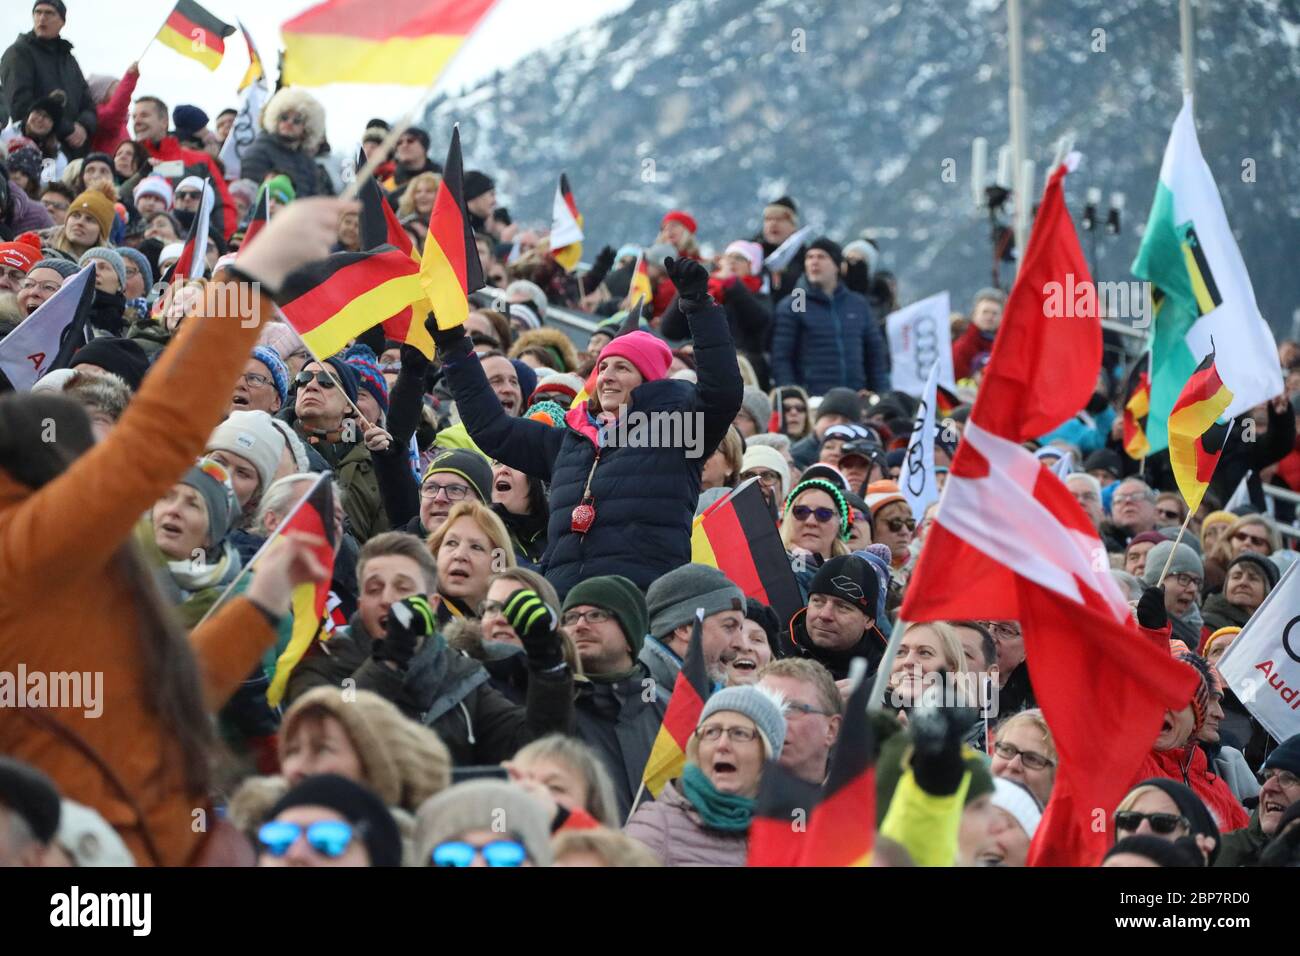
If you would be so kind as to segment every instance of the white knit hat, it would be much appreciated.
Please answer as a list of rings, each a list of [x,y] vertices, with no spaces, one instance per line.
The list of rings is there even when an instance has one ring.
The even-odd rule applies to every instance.
[[[161,176],[151,175],[141,180],[135,187],[133,191],[133,199],[137,202],[143,195],[153,195],[163,200],[167,209],[171,210],[173,202],[173,191],[169,182]]]
[[[766,445],[752,444],[747,446],[742,459],[742,472],[760,467],[777,473],[781,480],[781,486],[776,495],[778,501],[783,500],[786,493],[790,487],[790,473],[788,463],[782,454],[774,448]]]
[[[275,426],[272,417],[264,411],[258,410],[232,411],[225,421],[218,425],[208,440],[205,452],[224,451],[247,459],[257,470],[260,478],[259,491],[264,493],[271,485],[286,447],[285,438]]]
[[[1042,808],[1037,799],[1027,788],[1017,782],[1000,777],[994,777],[994,792],[991,798],[992,805],[1007,812],[1013,816],[1032,841],[1043,814]]]

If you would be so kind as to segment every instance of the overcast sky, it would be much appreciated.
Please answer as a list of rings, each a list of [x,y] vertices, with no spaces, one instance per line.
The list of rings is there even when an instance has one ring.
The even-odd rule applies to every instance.
[[[630,0],[500,0],[442,79],[440,89],[453,92],[601,17],[629,6]],[[176,0],[67,0],[68,18],[62,35],[72,42],[83,72],[120,76],[172,10]],[[226,56],[215,73],[159,44],[153,44],[142,63],[137,94],[152,93],[172,105],[190,103],[202,107],[212,118],[224,107],[237,105],[236,89],[249,63],[241,34],[237,33],[226,40]],[[326,107],[329,140],[337,147],[356,143],[366,120],[375,115],[394,121],[412,105],[420,91],[415,87],[335,85],[313,89]],[[315,0],[198,0],[204,8],[233,25],[238,17],[247,26],[268,69],[274,74],[280,40],[279,27],[286,20],[315,4]],[[31,30],[29,0],[0,1],[0,46],[8,45],[17,34]]]

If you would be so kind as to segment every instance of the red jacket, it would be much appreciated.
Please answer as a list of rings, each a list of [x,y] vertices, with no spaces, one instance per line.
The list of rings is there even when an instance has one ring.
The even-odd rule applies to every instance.
[[[96,106],[98,127],[91,140],[90,152],[106,152],[112,156],[119,145],[130,137],[127,126],[130,103],[140,74],[128,72],[118,83],[108,101]]]
[[[1249,826],[1250,817],[1222,778],[1210,771],[1206,753],[1200,746],[1191,745],[1191,761],[1184,774],[1183,766],[1188,762],[1188,747],[1163,751],[1150,751],[1142,764],[1133,785],[1144,779],[1155,777],[1171,779],[1188,785],[1204,803],[1218,823],[1221,834]]]
[[[143,146],[150,157],[165,161],[180,159],[186,168],[186,175],[191,174],[191,167],[206,167],[217,193],[214,223],[218,221],[224,238],[228,242],[238,226],[238,216],[236,208],[220,168],[208,153],[181,147],[176,137],[169,136],[156,143],[142,141]]]
[[[972,322],[952,344],[952,351],[954,374],[956,380],[970,377],[972,364],[980,354],[992,351],[993,339],[987,337]]]

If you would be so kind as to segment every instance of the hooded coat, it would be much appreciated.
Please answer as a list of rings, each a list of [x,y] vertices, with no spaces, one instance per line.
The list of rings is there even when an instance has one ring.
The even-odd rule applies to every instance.
[[[569,589],[588,576],[621,574],[644,590],[658,577],[691,560],[690,531],[699,494],[703,463],[717,447],[740,407],[743,387],[724,310],[713,304],[688,316],[695,344],[698,385],[677,379],[650,380],[632,390],[628,413],[662,413],[680,421],[703,422],[694,436],[699,448],[663,447],[598,447],[599,436],[584,406],[569,411],[566,430],[505,414],[466,335],[444,357],[444,366],[460,415],[476,445],[492,458],[549,483],[551,513],[542,570],[562,599]],[[587,534],[575,532],[571,527],[572,511],[581,501],[589,477],[596,517]]]
[[[78,150],[65,149],[70,158],[83,155],[89,150],[92,136],[97,128],[96,109],[86,80],[72,50],[72,43],[62,37],[47,39],[38,38],[32,30],[19,36],[0,58],[0,85],[8,105],[10,116],[16,120],[25,119],[35,102],[56,90],[62,90],[66,97],[62,118],[54,130],[61,142],[71,134],[75,123],[80,123],[88,135],[86,140]]]
[[[315,160],[316,153],[324,137],[324,110],[319,101],[304,91],[292,88],[285,88],[276,93],[267,104],[262,115],[262,130],[241,157],[241,177],[260,183],[272,169],[289,176],[298,199],[320,194],[320,170]],[[281,114],[291,110],[301,113],[306,119],[303,139],[297,144],[277,134]]]
[[[1162,751],[1150,750],[1139,770],[1135,783],[1153,777],[1164,778],[1183,783],[1192,789],[1210,811],[1221,832],[1225,833],[1248,826],[1249,818],[1243,806],[1233,795],[1225,781],[1212,771],[1205,751],[1198,745]]]

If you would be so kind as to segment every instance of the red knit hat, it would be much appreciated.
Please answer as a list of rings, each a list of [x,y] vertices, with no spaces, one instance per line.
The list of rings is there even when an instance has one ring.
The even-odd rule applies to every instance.
[[[0,264],[20,269],[25,273],[44,257],[43,252],[38,239],[34,233],[25,233],[12,242],[0,243]]]
[[[672,210],[665,215],[661,223],[661,228],[669,222],[676,222],[683,226],[687,231],[693,234],[697,233],[697,224],[695,219],[686,212],[679,210]]]
[[[636,330],[613,339],[602,349],[598,362],[608,357],[623,357],[633,365],[646,381],[655,381],[665,378],[673,358],[672,354],[666,343],[647,332]]]

